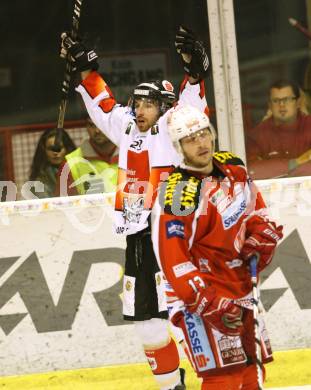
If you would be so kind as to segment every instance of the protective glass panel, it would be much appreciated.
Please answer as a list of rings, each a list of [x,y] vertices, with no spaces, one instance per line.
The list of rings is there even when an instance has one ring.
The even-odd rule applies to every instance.
[[[284,0],[234,0],[241,87],[243,105],[247,160],[249,170],[255,179],[311,175],[311,104],[311,67],[309,57],[310,50],[309,45],[311,34],[308,30],[308,14],[310,17],[310,7],[308,10],[308,1]],[[294,19],[289,23],[289,18],[295,19],[300,23],[295,25]]]
[[[65,63],[59,56],[61,31],[71,30],[74,0],[56,0],[48,2],[39,2],[35,0],[24,1],[0,1],[0,28],[2,32],[0,36],[1,57],[0,70],[0,132],[8,132],[13,146],[7,153],[13,160],[4,174],[2,163],[3,175],[17,183],[19,195],[22,184],[31,176],[31,163],[39,140],[37,135],[56,126],[61,98],[61,88],[65,70]],[[90,48],[94,48],[99,56],[99,70],[111,88],[119,103],[126,104],[134,87],[143,80],[166,79],[171,80],[177,93],[184,74],[180,59],[175,50],[174,41],[177,26],[184,25],[196,32],[201,39],[209,46],[206,0],[168,0],[160,2],[156,0],[136,0],[128,2],[122,0],[106,1],[85,1],[82,5],[79,29],[79,34]],[[74,89],[81,79],[75,75],[72,79],[65,118],[65,125],[71,137],[73,130],[79,127],[85,132],[85,120],[88,115],[81,99]],[[206,82],[206,87],[209,105],[213,108],[214,102],[212,81],[210,76]],[[25,146],[25,139],[34,140],[31,148]],[[46,163],[44,155],[39,160]],[[78,138],[73,136],[74,141]]]

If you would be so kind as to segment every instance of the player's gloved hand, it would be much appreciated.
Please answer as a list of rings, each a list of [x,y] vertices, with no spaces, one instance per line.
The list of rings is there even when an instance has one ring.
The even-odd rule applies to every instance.
[[[243,312],[242,308],[234,304],[231,300],[217,296],[213,288],[206,286],[203,280],[198,276],[196,276],[188,282],[194,291],[194,300],[191,302],[186,302],[185,306],[188,311],[196,314],[199,316],[211,326],[224,334],[232,336],[240,335],[242,330],[243,325],[242,320]]]
[[[277,245],[278,241],[282,239],[283,235],[283,226],[278,226],[273,222],[266,222],[258,216],[257,218],[257,222],[252,223],[251,229],[252,233],[245,241],[240,254],[242,258],[248,262],[253,255],[258,256],[258,263],[257,267],[259,272],[265,268],[271,261]]]
[[[99,66],[97,60],[98,57],[94,50],[86,48],[84,44],[79,40],[73,40],[68,32],[63,32],[61,35],[61,47],[60,56],[65,59],[69,53],[72,63],[72,70],[81,72],[88,70],[97,70]]]
[[[182,26],[180,26],[176,34],[175,41],[175,45],[177,53],[181,55],[182,60],[184,69],[186,73],[195,78],[201,79],[205,77],[207,73],[209,65],[209,60],[203,42],[197,38],[195,34],[190,30]]]

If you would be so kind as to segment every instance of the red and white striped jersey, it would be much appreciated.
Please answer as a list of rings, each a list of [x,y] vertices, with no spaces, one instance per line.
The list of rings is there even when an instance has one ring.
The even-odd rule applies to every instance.
[[[118,186],[115,203],[115,224],[116,232],[120,234],[133,234],[147,227],[149,217],[157,192],[159,181],[166,179],[173,166],[178,164],[180,160],[173,146],[167,133],[167,113],[160,117],[157,123],[146,132],[140,132],[136,124],[135,118],[130,107],[124,107],[117,104],[108,86],[97,72],[91,72],[89,76],[78,86],[77,91],[81,94],[90,117],[99,129],[114,143],[119,147],[119,159]],[[197,84],[191,85],[186,77],[181,86],[178,104],[191,104],[203,111],[208,112],[203,80]]]

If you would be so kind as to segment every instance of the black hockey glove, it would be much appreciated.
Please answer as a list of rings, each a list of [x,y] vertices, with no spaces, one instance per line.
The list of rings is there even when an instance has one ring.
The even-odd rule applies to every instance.
[[[66,58],[68,53],[72,62],[72,70],[75,71],[97,70],[99,66],[97,60],[98,56],[94,50],[86,48],[84,44],[79,40],[73,40],[68,32],[63,32],[61,35],[61,46],[60,57]]]
[[[186,73],[195,78],[203,79],[207,75],[209,64],[209,60],[204,46],[202,40],[201,42],[192,31],[182,26],[180,26],[176,34],[175,41],[175,46],[178,54],[180,54],[182,59],[184,69]],[[191,60],[188,64],[183,57],[182,54],[186,54],[191,55]]]

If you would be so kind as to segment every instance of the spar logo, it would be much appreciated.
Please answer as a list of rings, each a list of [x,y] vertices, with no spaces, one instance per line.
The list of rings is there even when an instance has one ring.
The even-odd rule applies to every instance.
[[[28,257],[12,257],[0,259],[0,326],[6,335],[10,334],[27,315],[29,315],[38,333],[70,330],[80,309],[80,303],[85,293],[85,288],[92,266],[99,263],[114,263],[124,268],[124,250],[119,248],[105,248],[102,249],[75,251],[70,260],[60,292],[55,300],[55,292],[50,286],[52,277],[47,270],[43,271],[36,252],[31,253]],[[91,292],[94,298],[94,302],[98,307],[105,321],[108,326],[130,324],[122,319],[122,303],[120,297],[122,290],[122,272],[115,277],[116,283],[100,291]],[[17,295],[24,304],[25,308],[12,313],[11,302]],[[55,258],[55,267],[58,262]]]
[[[236,224],[242,214],[246,209],[246,203],[244,199],[239,205],[237,208],[238,209],[231,214],[233,215],[229,215],[227,218],[223,218],[223,224],[225,229],[228,229],[235,224]],[[228,212],[225,213],[228,214]]]
[[[188,335],[190,342],[190,346],[194,359],[196,367],[199,372],[206,371],[204,370],[215,368],[216,364],[214,358],[208,338],[205,329],[202,319],[200,317],[185,311],[185,322]]]

